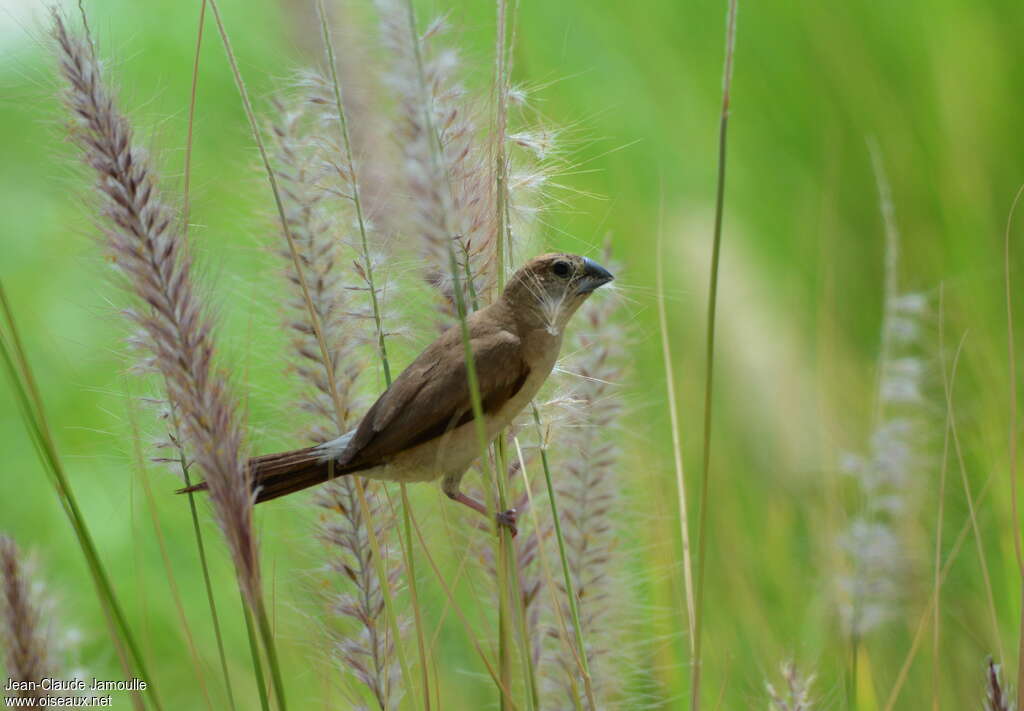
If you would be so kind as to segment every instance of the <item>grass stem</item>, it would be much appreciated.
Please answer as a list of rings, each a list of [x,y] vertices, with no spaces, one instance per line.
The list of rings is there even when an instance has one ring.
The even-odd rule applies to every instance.
[[[579,610],[578,601],[571,575],[557,504],[547,452],[546,438],[539,411],[535,404],[531,404],[533,417],[538,433],[541,458],[555,533],[558,546],[563,575],[576,641],[579,662],[590,711],[598,709],[593,690],[586,647]]]
[[[275,638],[268,617],[264,600],[261,596],[257,602],[257,607],[255,614],[258,628],[266,654],[272,679],[277,706],[280,711],[285,711],[287,705],[285,696],[283,678],[278,657]]]
[[[197,551],[203,576],[205,590],[217,647],[222,674],[224,678],[229,707],[233,711],[236,707],[233,688],[227,663],[222,631],[214,595],[202,533],[198,517],[198,513],[193,491],[187,494]],[[191,486],[188,464],[185,459],[183,451],[179,449],[179,459],[183,478],[186,488]]]
[[[190,223],[192,158],[194,142],[194,129],[201,50],[206,18],[207,0],[201,0],[192,69],[184,165],[182,218],[184,235],[188,235]],[[202,571],[207,600],[210,611],[229,708],[234,711],[236,707],[223,641],[223,637],[210,578],[194,494],[191,490],[187,495],[196,543]],[[174,403],[169,401],[176,445],[182,476],[187,489],[191,484],[187,459],[180,445],[180,427]]]
[[[252,614],[243,593],[241,600],[248,641],[253,667],[256,683],[262,711],[269,711],[270,707],[262,661],[255,631]]]
[[[659,224],[656,280],[658,315],[670,419],[680,523],[680,538],[682,547],[685,600],[691,659],[696,656],[694,627],[695,621],[695,610],[687,496],[680,438],[680,429],[674,377],[663,286],[663,232]]]
[[[1006,307],[1009,384],[1009,422],[1008,426],[1009,472],[1011,496],[1012,530],[1015,556],[1021,583],[1020,626],[1018,648],[1018,693],[1024,693],[1024,555],[1021,542],[1021,527],[1018,509],[1017,456],[1018,420],[1016,358],[1011,283],[1010,252],[1010,238],[1013,219],[1017,207],[1024,192],[1023,184],[1014,197],[1008,216],[1004,236],[1004,278]]]
[[[728,121],[729,121],[736,28],[737,0],[729,0],[726,35],[725,61],[718,147],[718,170],[715,211],[706,331],[706,371],[704,400],[703,449],[698,530],[698,542],[696,586],[695,596],[694,655],[692,666],[691,709],[697,711],[700,707],[700,693],[702,653],[702,642],[707,536],[707,512],[709,497],[714,352],[718,282],[725,189]]]

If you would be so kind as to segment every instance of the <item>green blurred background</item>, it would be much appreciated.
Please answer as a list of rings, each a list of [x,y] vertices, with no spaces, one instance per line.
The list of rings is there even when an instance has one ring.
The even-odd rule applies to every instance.
[[[943,708],[979,707],[984,658],[1016,649],[1019,590],[1011,531],[1007,447],[1009,393],[1003,279],[1003,232],[1013,195],[1024,178],[1024,66],[1020,54],[1024,6],[992,0],[819,3],[808,0],[770,0],[740,5],[728,167],[708,552],[705,695],[706,708],[765,708],[764,682],[786,658],[819,675],[814,687],[820,709],[847,708],[850,651],[835,613],[835,537],[862,503],[836,468],[843,451],[862,451],[871,433],[883,298],[884,229],[868,145],[874,140],[888,176],[902,251],[898,274],[901,290],[926,294],[929,307],[920,355],[930,383],[924,406],[933,427],[921,443],[913,516],[899,523],[914,573],[892,620],[871,632],[859,653],[858,709],[884,708],[929,600],[946,411],[941,365],[966,331],[954,401],[966,476],[974,491],[994,479],[977,515],[1000,629],[993,631],[977,546],[969,537],[942,588],[940,656],[932,658],[930,627],[895,708],[924,708],[938,674]],[[726,7],[718,1],[526,0],[519,8],[514,80],[538,87],[538,108],[553,124],[566,126],[577,168],[558,180],[569,188],[567,207],[548,216],[551,246],[589,252],[609,236],[622,269],[618,294],[634,340],[622,444],[624,578],[633,594],[621,641],[632,648],[630,673],[652,696],[624,700],[621,708],[683,708],[690,684],[670,435],[654,296],[659,228],[691,501],[695,500],[701,450],[704,326]],[[172,709],[200,706],[132,450],[132,428],[157,438],[161,427],[129,397],[151,394],[127,372],[120,303],[95,244],[86,187],[65,140],[42,4],[7,0],[0,4],[0,213],[3,225],[0,272],[15,307],[75,490]],[[197,250],[225,323],[226,356],[243,382],[258,448],[290,445],[281,332],[277,324],[276,265],[267,253],[272,203],[222,50],[209,25],[199,81],[192,210]],[[180,188],[198,2],[87,0],[94,35],[146,145],[158,156],[169,188]],[[79,550],[37,461],[8,390],[0,390],[0,438],[6,465],[0,479],[0,528],[37,553],[66,625],[79,630],[78,662],[96,676],[119,676]],[[344,708],[323,655],[312,592],[320,552],[310,533],[313,510],[299,502],[259,512],[258,520],[293,705]],[[247,82],[260,104],[317,43],[301,19],[305,0],[224,0],[222,6]],[[160,468],[147,468],[174,571],[205,660],[214,701],[222,698],[187,512],[170,492],[177,482]],[[445,710],[494,706],[494,693],[460,626],[449,616],[438,644]],[[486,87],[494,35],[494,7],[486,2],[419,3],[421,19],[448,10],[476,86]],[[230,567],[218,542],[212,555],[237,690],[255,707]],[[948,554],[968,515],[959,464],[949,455],[941,551]],[[427,523],[439,520],[439,493],[426,486],[413,492]],[[425,597],[439,610],[445,596],[427,572]],[[940,284],[946,349],[938,348]]]

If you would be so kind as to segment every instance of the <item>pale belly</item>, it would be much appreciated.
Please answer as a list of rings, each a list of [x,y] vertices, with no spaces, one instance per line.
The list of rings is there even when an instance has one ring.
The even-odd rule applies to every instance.
[[[475,422],[471,420],[440,437],[400,453],[383,465],[359,472],[360,476],[373,479],[406,482],[430,481],[445,477],[460,477],[481,454],[481,448]],[[497,412],[487,418],[487,438],[488,444],[502,430],[509,426],[535,396],[549,375],[556,362],[558,347],[551,349],[551,358],[544,358],[540,364],[534,367],[520,390]]]

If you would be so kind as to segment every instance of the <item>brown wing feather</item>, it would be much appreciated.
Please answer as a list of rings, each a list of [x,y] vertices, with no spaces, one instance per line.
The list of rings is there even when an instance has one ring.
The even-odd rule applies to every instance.
[[[365,415],[339,465],[346,466],[382,461],[390,456],[432,439],[473,419],[463,342],[457,327],[447,332],[419,356],[394,382]],[[507,330],[475,324],[470,339],[485,415],[497,411],[521,388],[529,373],[529,366],[523,361],[519,338]]]

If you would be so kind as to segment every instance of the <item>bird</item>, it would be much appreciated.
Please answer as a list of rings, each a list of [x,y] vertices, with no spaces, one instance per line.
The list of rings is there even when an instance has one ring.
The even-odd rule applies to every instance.
[[[375,401],[354,429],[320,445],[254,457],[248,461],[256,503],[266,502],[351,473],[370,479],[402,482],[441,481],[442,490],[451,499],[488,517],[484,504],[460,491],[461,478],[482,452],[475,422],[462,326],[456,323],[425,348]],[[613,280],[613,274],[589,257],[565,253],[548,253],[529,260],[510,277],[498,299],[467,316],[466,328],[477,380],[487,442],[498,436],[536,395],[552,371],[559,356],[565,328],[573,315],[595,290]],[[498,524],[516,532],[516,510],[497,512]],[[182,493],[206,489],[205,482],[178,491]]]

